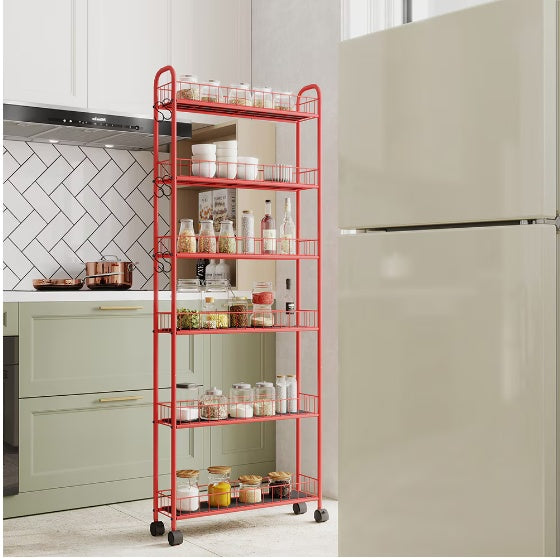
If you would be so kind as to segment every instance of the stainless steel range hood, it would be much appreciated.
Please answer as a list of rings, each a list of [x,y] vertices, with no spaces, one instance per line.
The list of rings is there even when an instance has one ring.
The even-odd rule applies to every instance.
[[[133,150],[153,150],[153,119],[77,111],[68,109],[28,106],[3,103],[3,139],[54,143]],[[171,142],[171,126],[169,121],[160,122],[159,146],[165,146]],[[177,139],[190,139],[192,135],[192,127],[190,123],[178,122],[177,127]]]

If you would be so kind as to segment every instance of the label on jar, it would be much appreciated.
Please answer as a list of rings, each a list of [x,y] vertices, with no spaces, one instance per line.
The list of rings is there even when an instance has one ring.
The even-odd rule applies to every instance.
[[[275,253],[276,251],[276,229],[268,229],[263,231],[263,251]]]

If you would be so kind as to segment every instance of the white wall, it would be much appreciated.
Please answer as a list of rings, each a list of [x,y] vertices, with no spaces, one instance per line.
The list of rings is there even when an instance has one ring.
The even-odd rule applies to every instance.
[[[337,286],[337,103],[337,62],[340,33],[340,0],[286,0],[271,2],[267,0],[252,0],[252,86],[268,85],[277,90],[290,90],[296,93],[305,84],[316,83],[321,88],[323,101],[323,182],[322,186],[323,212],[323,411],[323,491],[326,496],[338,497],[338,370],[336,290]],[[294,425],[289,421],[277,424],[277,466],[282,470],[292,470],[294,463]],[[302,337],[302,391],[315,392],[316,333],[304,333]],[[316,471],[316,421],[302,421],[302,473],[315,475]],[[278,162],[295,163],[295,138],[294,125],[277,125],[276,152]],[[293,373],[295,358],[293,334],[277,334],[277,373]],[[302,193],[302,233],[304,237],[314,238],[316,223],[316,192]],[[307,278],[302,283],[302,308],[314,308],[316,303],[316,289],[310,277],[316,277],[316,262],[302,262],[302,277]],[[314,164],[316,150],[314,124],[306,123],[304,127],[303,166]],[[293,262],[277,262],[277,291],[281,293],[287,277],[295,278],[295,266]],[[283,193],[278,193],[276,201],[278,227],[283,214]]]

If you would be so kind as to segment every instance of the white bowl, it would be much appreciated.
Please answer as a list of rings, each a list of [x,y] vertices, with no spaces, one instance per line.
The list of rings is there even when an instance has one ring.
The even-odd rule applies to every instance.
[[[237,174],[237,178],[241,180],[255,180],[257,176],[258,166],[258,158],[252,157],[238,157]]]
[[[216,141],[215,144],[217,148],[226,148],[230,149],[233,148],[237,149],[237,140],[225,140],[223,141]]]
[[[235,179],[237,172],[237,165],[235,161],[228,162],[220,160],[217,163],[217,177],[222,178]]]
[[[218,161],[229,162],[231,162],[236,163],[238,159],[237,156],[222,156],[218,155],[217,158]]]
[[[216,155],[216,146],[213,144],[197,144],[192,146],[192,155]]]
[[[214,177],[216,172],[216,162],[192,162],[192,174],[195,176],[210,178]]]
[[[218,157],[223,156],[233,156],[237,157],[237,149],[231,148],[232,149],[224,148],[218,148],[216,152],[216,153]]]
[[[293,167],[280,164],[276,164],[278,165],[265,166],[263,173],[265,181],[288,182],[292,182]]]
[[[208,154],[206,155],[193,155],[192,158],[193,161],[209,161],[211,162],[216,161],[216,155]]]

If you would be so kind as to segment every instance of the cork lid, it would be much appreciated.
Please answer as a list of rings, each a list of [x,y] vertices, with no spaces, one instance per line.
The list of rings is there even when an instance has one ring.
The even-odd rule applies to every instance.
[[[176,474],[178,478],[193,478],[198,477],[199,473],[199,470],[178,470]]]
[[[230,474],[231,472],[231,466],[211,466],[209,467],[208,467],[207,471],[212,474]]]
[[[241,483],[251,485],[256,485],[261,483],[262,481],[262,477],[258,475],[243,475],[238,478]]]
[[[271,480],[283,480],[290,479],[292,474],[293,473],[281,471],[275,472],[277,471],[273,472],[270,472],[268,475]]]

